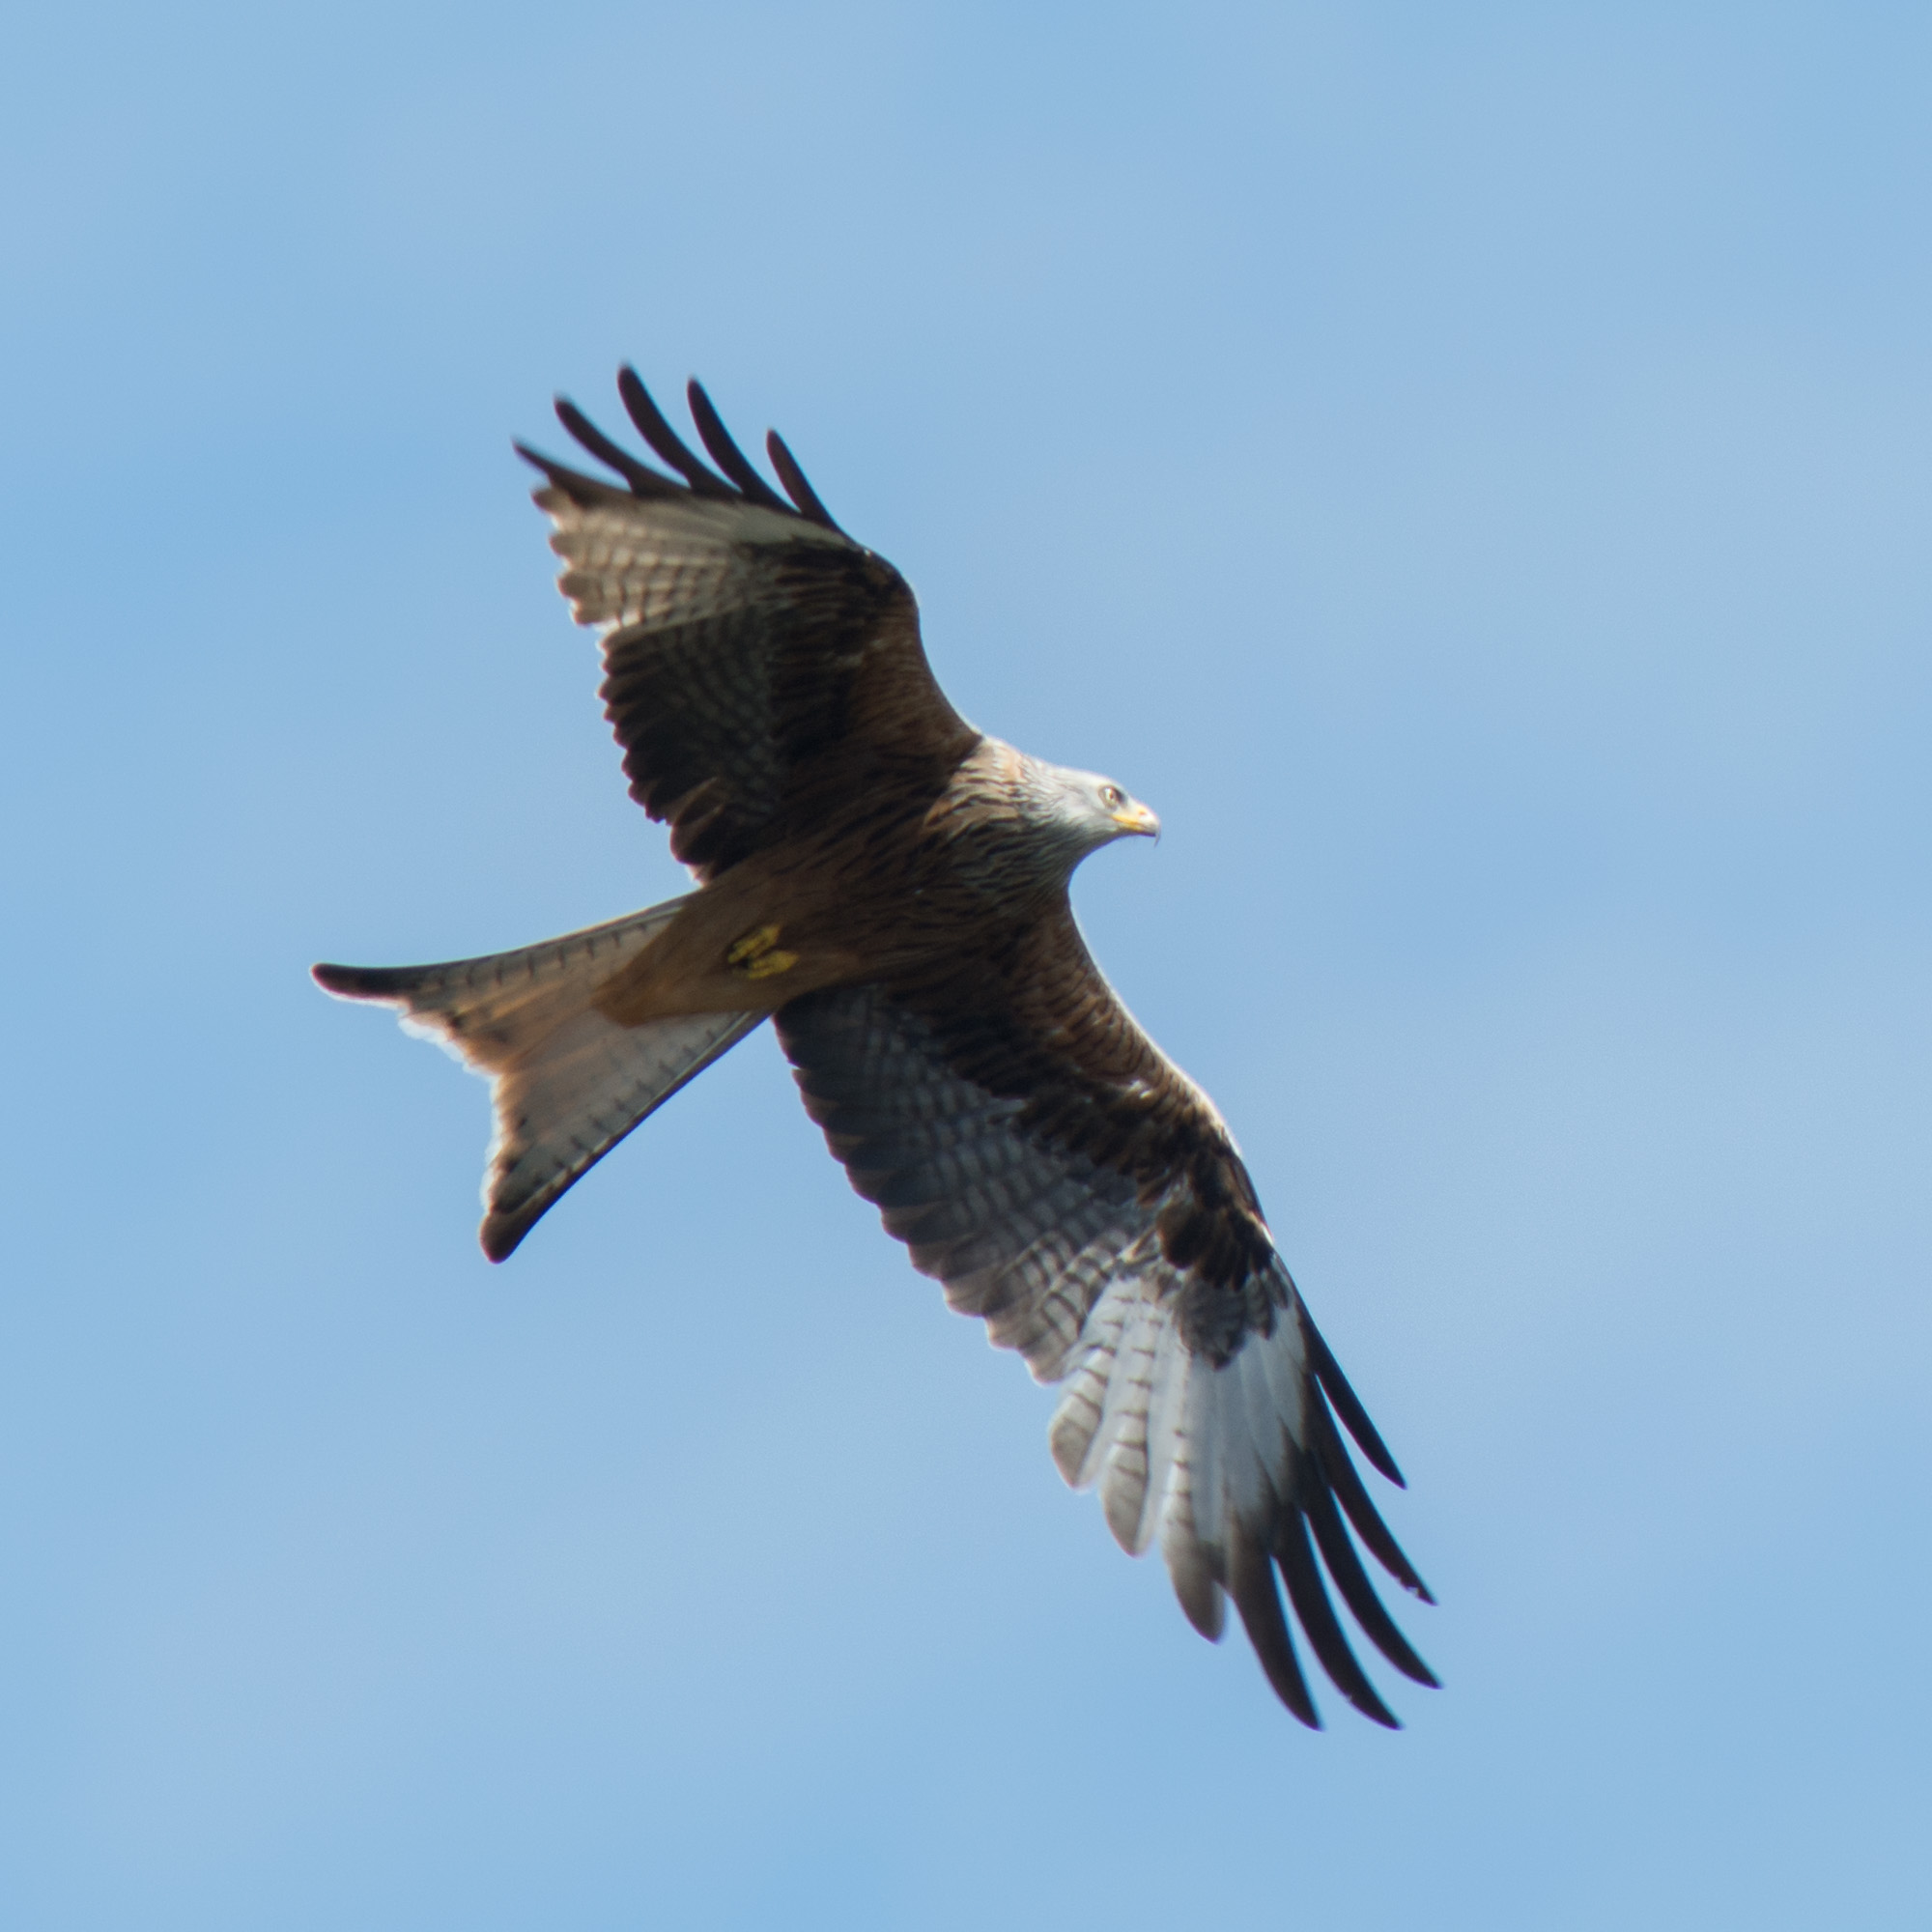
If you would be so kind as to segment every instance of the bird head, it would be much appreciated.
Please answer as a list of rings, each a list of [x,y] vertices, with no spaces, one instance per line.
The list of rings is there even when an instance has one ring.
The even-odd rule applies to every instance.
[[[1032,761],[1037,791],[1036,809],[1054,843],[1065,852],[1069,868],[1094,850],[1127,836],[1158,837],[1160,822],[1155,813],[1109,778],[1096,774]]]

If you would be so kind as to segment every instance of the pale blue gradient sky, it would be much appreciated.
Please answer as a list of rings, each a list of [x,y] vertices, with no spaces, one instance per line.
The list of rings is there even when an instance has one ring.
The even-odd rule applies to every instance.
[[[1624,5],[64,8],[12,18],[0,88],[4,965],[9,1013],[0,1354],[0,1923],[105,1932],[1159,1925],[1918,1928],[1932,1921],[1928,1508],[1928,729],[1932,727],[1932,14],[1910,6]],[[1294,1726],[1237,1640],[1211,1650],[1049,1466],[1046,1394],[939,1303],[831,1165],[764,1037],[703,1076],[494,1270],[473,1245],[485,1095],[439,1055],[309,987],[310,959],[413,960],[516,945],[676,891],[661,835],[629,804],[509,437],[555,445],[554,388],[610,419],[621,358],[668,393],[697,371],[746,442],[777,422],[838,515],[913,580],[939,674],[975,721],[1047,756],[1111,771],[1163,812],[1165,840],[1094,861],[1076,903],[1124,997],[1231,1116],[1294,1271],[1412,1480],[1389,1514],[1443,1602],[1406,1619],[1448,1689],[1398,1692],[1407,1732]]]

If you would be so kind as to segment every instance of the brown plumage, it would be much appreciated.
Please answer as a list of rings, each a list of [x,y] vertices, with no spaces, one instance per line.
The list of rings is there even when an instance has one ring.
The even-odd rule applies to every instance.
[[[1232,1595],[1273,1689],[1300,1719],[1318,1723],[1280,1595],[1342,1695],[1382,1724],[1394,1721],[1349,1645],[1322,1580],[1322,1566],[1369,1641],[1404,1675],[1435,1683],[1377,1598],[1347,1527],[1407,1590],[1429,1595],[1378,1515],[1343,1445],[1342,1429],[1392,1482],[1396,1466],[1313,1324],[1273,1243],[1245,1166],[1214,1105],[1136,1026],[1085,949],[1066,894],[1079,859],[1114,838],[1157,830],[1153,815],[1106,780],[1042,763],[977,731],[951,708],[924,660],[914,597],[894,568],[840,531],[776,434],[767,440],[782,497],[742,454],[696,383],[691,412],[715,470],[686,447],[628,368],[618,384],[630,418],[670,476],[651,468],[560,401],[558,418],[623,488],[528,452],[577,618],[602,631],[605,700],[634,798],[661,821],[699,887],[685,898],[514,953],[416,969],[315,968],[328,991],[389,1003],[493,1080],[497,1131],[485,1186],[484,1249],[501,1261],[566,1188],[680,1086],[768,1016],[832,1151],[920,1267],[1043,1379],[1066,1384],[1049,1436],[1065,1478],[1098,1487],[1109,1526],[1136,1553],[1156,1534],[1188,1618],[1215,1637]]]

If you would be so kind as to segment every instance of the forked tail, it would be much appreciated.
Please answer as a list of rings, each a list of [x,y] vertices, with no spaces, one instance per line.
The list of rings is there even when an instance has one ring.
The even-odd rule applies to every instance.
[[[519,951],[429,966],[369,969],[324,964],[312,968],[314,979],[332,995],[396,1006],[407,1029],[436,1040],[492,1082],[496,1127],[483,1190],[482,1247],[493,1262],[505,1259],[551,1205],[593,1164],[668,1097],[759,1023],[762,1013],[699,1013],[622,1026],[603,1016],[591,1003],[598,990],[650,943],[687,901],[680,899]]]

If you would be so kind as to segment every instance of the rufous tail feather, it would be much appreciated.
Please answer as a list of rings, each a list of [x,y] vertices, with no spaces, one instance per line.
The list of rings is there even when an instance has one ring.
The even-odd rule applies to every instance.
[[[674,1093],[759,1023],[761,1012],[698,1013],[622,1026],[598,1011],[592,1002],[611,978],[641,953],[686,903],[683,897],[618,920],[509,952],[428,966],[376,969],[317,964],[312,976],[330,994],[396,1006],[406,1029],[433,1038],[492,1082],[496,1127],[483,1188],[482,1247],[493,1262],[507,1258],[536,1221],[584,1172]]]

